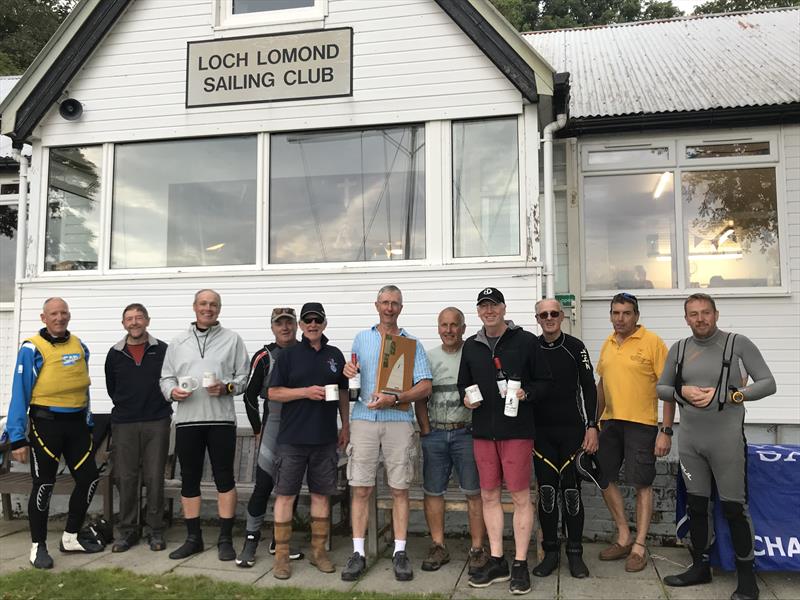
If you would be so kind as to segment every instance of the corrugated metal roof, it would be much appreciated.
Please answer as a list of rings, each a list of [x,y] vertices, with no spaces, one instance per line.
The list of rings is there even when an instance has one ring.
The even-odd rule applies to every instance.
[[[558,71],[571,73],[570,117],[574,118],[700,110],[793,103],[800,102],[800,9],[779,9],[775,10],[685,18],[599,27],[527,33],[522,36]]]

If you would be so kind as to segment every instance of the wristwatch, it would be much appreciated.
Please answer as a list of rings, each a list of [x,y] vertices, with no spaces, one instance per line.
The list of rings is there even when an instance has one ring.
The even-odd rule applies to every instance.
[[[586,429],[592,428],[597,429],[599,429],[597,422],[593,420],[589,420],[586,425]]]
[[[738,389],[732,389],[730,397],[731,401],[738,404],[744,402],[745,398],[743,393]]]
[[[393,409],[398,407],[400,403],[398,394],[393,392],[386,392],[388,396],[389,395],[394,397]]]
[[[226,384],[226,390],[227,394],[233,394],[234,392],[234,384],[231,382]]]
[[[670,437],[672,437],[674,432],[672,428],[668,426],[664,426],[660,428],[660,432]]]

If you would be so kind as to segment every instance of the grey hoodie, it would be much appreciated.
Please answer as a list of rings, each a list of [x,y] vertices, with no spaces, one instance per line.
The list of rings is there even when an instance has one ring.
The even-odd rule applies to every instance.
[[[202,333],[193,322],[189,329],[175,337],[168,346],[161,374],[160,387],[165,398],[169,400],[172,389],[177,386],[178,377],[189,375],[195,378],[201,385],[204,372],[214,372],[218,380],[234,385],[233,395],[210,396],[202,386],[192,392],[191,396],[185,400],[175,403],[175,425],[237,423],[233,397],[244,392],[249,370],[249,358],[244,342],[238,334],[217,324]]]

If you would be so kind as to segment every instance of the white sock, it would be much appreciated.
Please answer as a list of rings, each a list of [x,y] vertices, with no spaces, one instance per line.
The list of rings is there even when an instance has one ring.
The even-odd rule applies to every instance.
[[[399,540],[395,539],[394,542],[394,550],[393,555],[399,552],[405,551],[406,545],[406,540]]]
[[[33,541],[30,554],[30,561],[32,565],[35,561],[39,544]]]
[[[365,538],[353,538],[353,544],[354,552],[359,554],[363,557],[365,557]]]

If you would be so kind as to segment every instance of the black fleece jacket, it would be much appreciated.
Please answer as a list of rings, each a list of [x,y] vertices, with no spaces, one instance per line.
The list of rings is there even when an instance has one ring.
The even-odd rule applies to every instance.
[[[458,379],[459,394],[463,398],[467,387],[474,384],[479,385],[484,401],[472,413],[472,432],[474,438],[498,440],[535,439],[534,403],[547,395],[552,379],[551,373],[536,336],[507,321],[508,328],[498,340],[493,353],[486,337],[484,329],[467,339],[463,348]],[[527,394],[527,399],[519,403],[518,415],[514,417],[504,416],[504,400],[500,395],[496,381],[496,370],[493,360],[495,356],[500,357],[502,367],[507,376],[521,379],[522,388]]]

